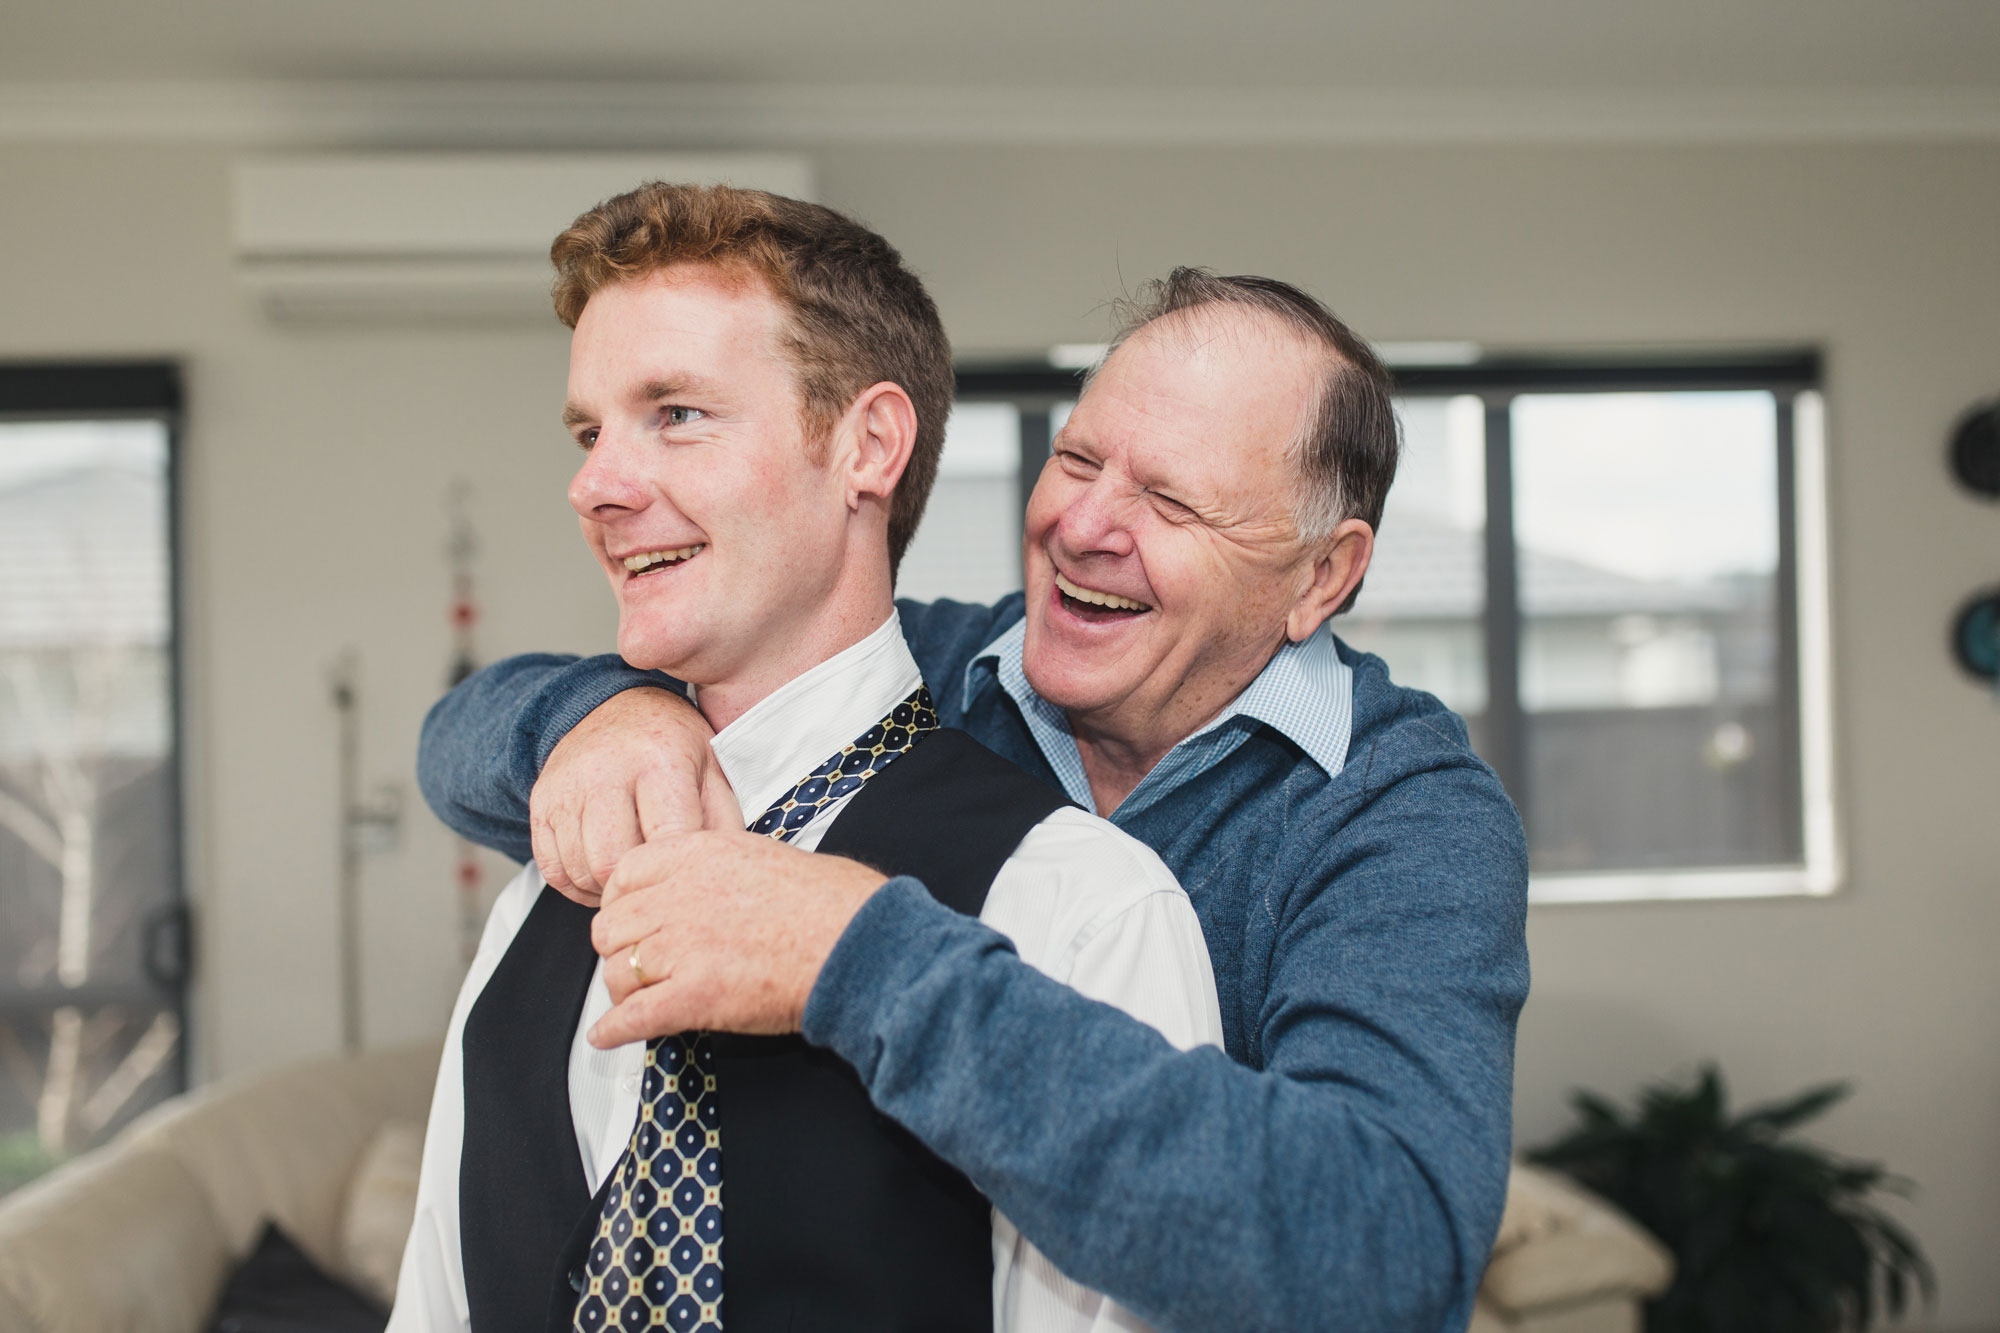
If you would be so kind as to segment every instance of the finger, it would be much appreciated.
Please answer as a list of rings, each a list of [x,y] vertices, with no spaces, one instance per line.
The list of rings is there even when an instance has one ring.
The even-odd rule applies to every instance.
[[[623,791],[612,791],[588,800],[578,823],[583,855],[589,867],[592,882],[600,887],[608,882],[620,859],[641,841],[640,824],[635,807]]]
[[[539,800],[531,800],[530,823],[532,856],[546,883],[562,892],[568,888],[568,878],[562,867],[560,854],[546,807]]]
[[[556,813],[551,817],[551,829],[564,886],[560,891],[577,902],[589,903],[596,900],[601,887],[589,878],[587,858],[582,855],[578,835],[580,827],[576,815],[569,813]]]
[[[545,826],[544,852],[536,858],[545,881],[569,899],[585,907],[596,907],[598,900],[597,886],[577,883],[570,870],[577,862],[572,858],[566,858],[559,828],[572,827],[566,820],[553,820]]]
[[[601,908],[591,922],[591,940],[593,949],[606,960],[607,973],[622,961],[624,952],[652,932],[653,927],[644,910],[645,900],[626,897],[618,902]]]
[[[605,883],[602,905],[608,907],[623,897],[640,889],[655,886],[678,889],[684,877],[684,872],[698,863],[700,832],[662,834],[638,845],[625,853]]]
[[[586,805],[588,798],[586,788],[576,787],[576,797],[561,804],[552,812],[551,820],[564,872],[574,891],[570,895],[580,901],[595,902],[602,891],[602,881],[596,872],[585,838]]]
[[[636,990],[601,1017],[588,1033],[589,1043],[601,1049],[608,1049],[631,1042],[695,1030],[702,1026],[697,1020],[706,988],[691,978],[678,978]]]
[[[604,982],[615,1006],[637,990],[669,980],[675,968],[664,937],[656,931],[606,958],[604,970]]]
[[[694,830],[702,827],[702,807],[698,789],[698,770],[675,763],[664,771],[644,774],[631,791],[641,835],[649,839],[661,834]]]
[[[702,773],[700,787],[701,827],[713,830],[743,830],[746,823],[735,795],[720,767],[711,756]]]
[[[665,927],[673,920],[680,898],[677,885],[670,882],[625,881],[614,875],[614,882],[603,905],[591,922],[592,947],[603,957],[610,959],[620,950]]]
[[[639,978],[632,974],[629,961],[637,949],[635,945],[630,948],[605,959],[603,969],[603,979],[614,1008],[634,991],[641,988]]]

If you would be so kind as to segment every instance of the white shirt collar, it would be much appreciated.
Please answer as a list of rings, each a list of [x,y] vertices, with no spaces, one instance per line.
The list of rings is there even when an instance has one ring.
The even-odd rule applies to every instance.
[[[898,616],[893,610],[887,621],[866,638],[790,680],[715,735],[712,748],[748,822],[755,820],[779,797],[826,759],[886,716],[922,683],[921,673],[903,637]]]

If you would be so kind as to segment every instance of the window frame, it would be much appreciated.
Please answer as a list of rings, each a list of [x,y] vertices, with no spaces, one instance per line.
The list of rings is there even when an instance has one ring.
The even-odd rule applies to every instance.
[[[166,431],[165,520],[169,640],[167,645],[168,829],[173,844],[163,857],[167,901],[142,929],[142,968],[148,985],[87,985],[72,989],[9,990],[0,999],[9,1009],[41,1007],[41,999],[93,1008],[139,1001],[171,1009],[180,1028],[174,1054],[163,1076],[168,1096],[187,1090],[191,1074],[190,992],[194,983],[194,945],[187,887],[185,663],[184,533],[182,524],[184,396],[181,368],[171,361],[0,362],[0,421],[143,420],[160,422]]]
[[[1526,779],[1526,713],[1520,698],[1521,607],[1515,530],[1511,406],[1523,394],[1650,392],[1766,391],[1775,398],[1779,551],[1774,606],[1779,642],[1775,705],[1785,736],[1787,821],[1799,831],[1801,855],[1796,862],[1676,869],[1532,873],[1529,900],[1549,904],[1832,895],[1844,876],[1835,800],[1829,578],[1821,354],[1816,349],[1696,355],[1490,355],[1462,364],[1393,367],[1398,398],[1478,396],[1485,410],[1484,604],[1481,618],[1488,686],[1486,758],[1528,818],[1534,800]],[[1021,508],[1049,454],[1051,407],[1080,395],[1084,374],[1026,360],[960,367],[956,380],[961,400],[1013,402],[1022,411]]]
[[[1075,401],[1082,391],[1085,372],[1055,369],[1044,361],[983,364],[957,367],[955,378],[955,401],[1011,403],[1020,413],[1020,460],[1018,474],[1018,511],[1024,517],[1028,499],[1051,452],[1053,408],[1059,403]]]
[[[1769,392],[1776,406],[1778,558],[1774,605],[1778,645],[1774,705],[1784,731],[1786,818],[1801,840],[1799,860],[1734,866],[1532,873],[1531,902],[1572,903],[1827,895],[1839,889],[1841,866],[1834,815],[1821,357],[1810,349],[1694,358],[1499,356],[1464,365],[1403,367],[1394,371],[1398,398],[1476,396],[1484,403],[1486,488],[1482,627],[1488,680],[1487,758],[1528,820],[1535,798],[1527,779],[1526,712],[1520,697],[1521,614],[1512,447],[1512,404],[1521,395],[1744,391]],[[1800,410],[1811,413],[1810,429],[1800,436]]]

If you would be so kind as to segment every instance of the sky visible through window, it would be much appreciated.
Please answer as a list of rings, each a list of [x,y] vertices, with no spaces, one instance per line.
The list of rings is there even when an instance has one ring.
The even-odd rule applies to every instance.
[[[1767,392],[1521,395],[1512,404],[1517,544],[1636,579],[1693,584],[1742,573],[1771,574],[1777,563],[1776,405]]]

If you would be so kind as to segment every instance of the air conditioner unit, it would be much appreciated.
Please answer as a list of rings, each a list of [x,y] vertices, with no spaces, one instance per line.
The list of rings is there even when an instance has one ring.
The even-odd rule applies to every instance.
[[[550,320],[548,245],[576,216],[604,199],[649,180],[729,184],[811,199],[812,169],[802,156],[780,154],[444,154],[402,153],[258,156],[242,159],[233,168],[232,218],[237,269],[268,314],[281,320]]]

